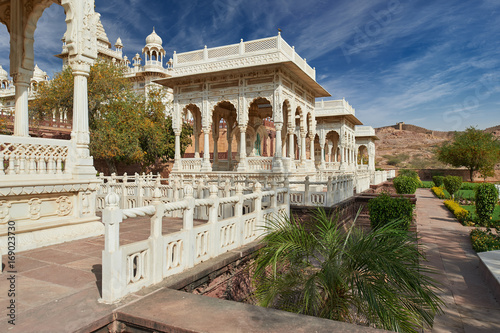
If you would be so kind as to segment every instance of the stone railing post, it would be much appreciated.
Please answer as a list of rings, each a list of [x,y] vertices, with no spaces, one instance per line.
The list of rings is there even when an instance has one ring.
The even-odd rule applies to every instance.
[[[334,195],[333,190],[332,176],[328,176],[327,187],[327,191],[326,196],[327,194],[327,198],[326,202],[327,206],[331,206],[333,203],[333,199]]]
[[[304,202],[305,206],[307,206],[311,205],[310,198],[310,188],[309,190],[310,185],[309,176],[307,176],[305,177],[304,188]]]
[[[212,236],[210,237],[212,241],[209,241],[209,253],[211,257],[218,256],[218,244],[220,244],[220,238],[219,240],[220,235],[217,231],[217,222],[218,220],[219,206],[218,187],[215,185],[211,185],[209,189],[210,194],[209,198],[211,199],[213,203],[208,209],[209,210],[208,215],[208,224],[211,224],[211,228],[210,232]]]
[[[277,184],[275,180],[274,179],[271,183],[271,189],[274,193],[271,197],[271,208],[275,210],[277,207]]]
[[[193,230],[193,222],[194,216],[195,200],[193,196],[194,191],[192,186],[188,185],[184,188],[184,200],[187,201],[187,207],[184,211],[183,218],[183,228],[182,230],[187,232],[188,234],[186,238],[185,250],[186,256],[186,267],[189,268],[194,266],[194,261],[196,240],[196,236]]]
[[[105,247],[102,253],[102,297],[99,302],[106,303],[112,303],[121,298],[124,294],[126,286],[126,271],[125,262],[122,261],[122,253],[119,242],[119,225],[122,221],[122,212],[118,205],[120,200],[119,196],[115,193],[111,191],[105,198],[106,206],[103,212],[102,220],[105,226]]]
[[[235,242],[237,247],[238,247],[242,244],[243,234],[243,230],[242,225],[244,225],[243,212],[244,199],[243,190],[241,183],[237,183],[236,187],[236,191],[235,195],[238,196],[239,199],[237,203],[235,203],[235,212],[234,216],[237,217],[236,229],[236,233]]]
[[[256,220],[255,226],[257,230],[264,230],[261,228],[265,225],[266,221],[263,221],[262,216],[262,185],[258,182],[257,181],[254,185],[254,192],[258,195],[254,200],[254,209],[256,217],[255,216]]]
[[[165,262],[163,247],[162,224],[162,220],[164,213],[164,205],[161,200],[161,192],[159,188],[155,188],[153,196],[153,201],[152,203],[155,208],[155,214],[151,218],[150,235],[148,240],[149,242],[149,248],[151,252],[151,258],[149,263],[147,263],[147,268],[152,278],[152,283],[158,283],[162,281],[163,275],[163,265]]]

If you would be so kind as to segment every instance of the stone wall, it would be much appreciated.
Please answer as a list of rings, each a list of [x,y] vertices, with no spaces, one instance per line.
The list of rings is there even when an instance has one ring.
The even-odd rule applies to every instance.
[[[462,177],[463,181],[470,181],[469,170],[465,169],[409,169],[412,170],[417,171],[421,180],[428,181],[432,180],[432,176],[437,175],[445,175],[443,176],[449,175],[458,176]],[[488,182],[496,182],[500,181],[500,168],[495,171],[495,177],[489,177],[485,180]],[[482,182],[483,178],[479,177],[478,173],[475,173],[474,181],[478,182]],[[399,175],[399,170],[397,170],[395,175]]]

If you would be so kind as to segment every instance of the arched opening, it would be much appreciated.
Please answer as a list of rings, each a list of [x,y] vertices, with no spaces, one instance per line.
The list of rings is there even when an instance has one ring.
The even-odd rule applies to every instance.
[[[363,167],[363,168],[366,167],[367,168],[369,164],[369,159],[368,148],[364,145],[360,145],[357,152],[357,165]]]
[[[221,101],[216,105],[212,111],[212,128],[213,152],[213,160],[212,169],[215,171],[228,171],[233,170],[237,156],[238,146],[238,140],[234,140],[234,136],[235,128],[237,128],[237,111],[234,105],[228,101]]]
[[[183,158],[192,158],[199,159],[201,155],[200,154],[200,146],[201,124],[201,112],[198,106],[194,104],[189,104],[184,107],[182,113],[182,121],[191,124],[193,127],[193,134],[194,140],[191,141],[194,142],[194,146],[188,147],[185,152]]]

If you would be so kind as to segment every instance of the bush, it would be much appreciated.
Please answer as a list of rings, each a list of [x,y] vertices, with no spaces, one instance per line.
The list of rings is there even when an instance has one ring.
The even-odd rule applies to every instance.
[[[462,178],[458,176],[449,176],[451,175],[444,177],[444,184],[445,188],[452,197],[453,198],[455,193],[460,189],[462,182]]]
[[[496,250],[500,250],[500,236],[493,234],[490,230],[486,231],[476,228],[471,231],[470,234],[471,240],[471,244],[473,248],[476,252],[483,252]]]
[[[436,196],[441,199],[445,199],[446,197],[446,196],[442,188],[440,187],[434,187],[431,189]]]
[[[493,213],[496,204],[498,200],[498,191],[493,184],[483,183],[476,187],[475,191],[476,213],[478,217],[478,221],[481,226],[489,226]]]
[[[382,193],[377,198],[371,199],[368,203],[371,225],[372,229],[376,229],[392,221],[396,220],[400,220],[400,229],[404,230],[408,230],[413,216],[413,204],[406,198],[393,198],[386,193]]]
[[[421,180],[420,179],[417,172],[413,170],[404,169],[400,169],[402,170],[399,170],[399,175],[397,176],[405,176],[419,180]]]
[[[419,185],[419,182],[414,178],[402,175],[399,175],[399,176],[393,179],[393,184],[398,194],[414,194]]]
[[[457,219],[459,221],[462,223],[466,221],[469,216],[469,212],[465,209],[461,207],[458,203],[452,200],[445,200],[444,203],[447,208],[452,212]]]
[[[442,176],[436,175],[438,176],[433,176],[432,179],[436,187],[441,187],[443,184],[444,180],[444,176]]]

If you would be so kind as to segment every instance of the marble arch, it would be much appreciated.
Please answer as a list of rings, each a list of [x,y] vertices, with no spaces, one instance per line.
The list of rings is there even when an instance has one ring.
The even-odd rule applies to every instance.
[[[95,192],[99,182],[88,147],[89,143],[87,83],[91,65],[97,57],[96,27],[99,16],[94,10],[94,0],[19,0],[17,1],[4,1],[0,3],[0,21],[7,26],[10,37],[10,71],[15,89],[15,105],[14,136],[0,135],[0,150],[3,156],[0,168],[0,179],[2,215],[0,234],[0,247],[5,247],[6,239],[5,221],[14,220],[16,224],[17,242],[17,250],[21,251],[46,245],[102,234],[104,229],[95,213]],[[33,70],[34,51],[33,47],[36,25],[44,10],[54,3],[65,8],[67,26],[66,43],[69,53],[68,65],[72,68],[74,79],[74,98],[73,121],[71,140],[60,140],[36,138],[29,137],[28,96]]]

